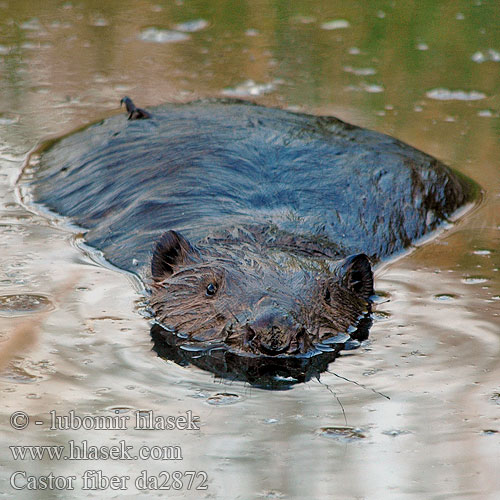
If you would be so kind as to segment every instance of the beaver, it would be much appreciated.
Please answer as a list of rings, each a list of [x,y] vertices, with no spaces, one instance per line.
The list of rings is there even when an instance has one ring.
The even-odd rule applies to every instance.
[[[60,140],[42,150],[39,166],[30,184],[36,201],[72,219],[86,230],[86,243],[101,250],[111,263],[142,276],[150,288],[149,305],[156,323],[154,338],[167,340],[167,346],[156,348],[183,362],[204,357],[199,354],[220,351],[233,355],[232,370],[242,356],[275,366],[293,359],[309,360],[321,354],[337,354],[340,349],[367,337],[373,292],[373,265],[397,254],[444,223],[460,207],[474,199],[475,184],[435,159],[392,137],[343,122],[337,118],[296,113],[232,99],[211,99],[182,104],[167,104],[148,111],[137,109],[129,97],[124,98],[129,120],[116,115]],[[224,371],[225,355],[213,370]]]

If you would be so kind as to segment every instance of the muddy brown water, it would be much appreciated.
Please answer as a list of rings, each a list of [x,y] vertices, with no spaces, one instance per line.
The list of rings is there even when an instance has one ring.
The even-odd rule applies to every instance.
[[[2,1],[0,9],[0,349],[25,320],[37,322],[41,311],[47,313],[35,342],[16,355],[2,376],[0,498],[70,499],[75,498],[241,498],[494,499],[500,490],[500,144],[500,42],[498,5],[488,1],[370,2],[369,7],[358,2],[202,1]],[[15,183],[28,154],[40,141],[61,135],[113,113],[125,93],[144,106],[210,96],[230,95],[291,109],[336,116],[356,124],[389,133],[433,155],[474,179],[485,189],[480,204],[457,223],[412,253],[377,270],[376,288],[387,300],[377,306],[369,344],[336,360],[321,378],[285,391],[267,391],[216,379],[207,372],[162,361],[151,350],[148,322],[140,315],[141,287],[135,279],[112,268],[82,245],[80,232],[63,221],[23,205]],[[67,445],[71,441],[78,445],[112,446],[124,441],[134,452],[165,450],[164,459],[109,460],[14,459],[9,446]],[[81,417],[131,416],[126,430],[49,429],[51,409],[64,416],[72,410]],[[153,410],[159,416],[197,415],[199,430],[134,430],[135,411]],[[9,480],[17,470],[32,476],[76,476],[73,489],[13,490]],[[124,490],[82,488],[85,470],[100,470],[104,476],[131,476]],[[136,489],[142,471],[159,479],[169,491]],[[25,412],[31,420],[25,429],[15,430],[8,420],[15,411]],[[208,489],[197,489],[204,477],[198,473],[190,491],[186,471],[206,472]],[[20,488],[27,482],[18,474],[15,485]],[[165,478],[177,470],[178,483]]]

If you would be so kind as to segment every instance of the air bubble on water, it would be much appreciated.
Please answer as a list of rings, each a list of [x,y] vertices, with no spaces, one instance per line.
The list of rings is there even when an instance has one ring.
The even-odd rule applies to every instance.
[[[285,494],[279,491],[275,490],[268,490],[270,491],[266,491],[257,494],[258,498],[275,499],[279,499],[286,498]]]
[[[44,364],[40,364],[27,359],[17,361],[13,361],[11,367],[7,370],[5,374],[8,379],[20,383],[31,383],[40,381],[55,373],[55,370],[53,366],[45,367]]]
[[[410,432],[406,430],[395,429],[392,429],[388,430],[382,431],[382,434],[393,437],[396,437],[402,435],[410,434]]]
[[[362,86],[363,90],[364,90],[369,93],[379,93],[384,91],[384,90],[383,86],[374,84],[365,84]]]
[[[293,18],[293,21],[299,23],[305,24],[309,24],[315,22],[316,20],[316,18],[312,16],[308,16],[298,15]]]
[[[357,86],[351,85],[346,87],[346,90],[351,91],[364,91],[370,93],[380,93],[384,91],[384,87],[380,85],[374,84],[368,84],[364,82]]]
[[[3,125],[11,125],[19,122],[19,116],[9,116],[2,113],[0,113],[0,126]]]
[[[135,409],[133,407],[119,406],[114,406],[106,408],[106,410],[116,414],[120,414],[127,413]]]
[[[176,31],[152,27],[144,30],[139,34],[139,39],[147,42],[160,43],[173,43],[183,41],[190,39],[190,37],[188,34]]]
[[[380,368],[375,368],[367,370],[362,373],[363,376],[370,376],[374,375],[379,372],[382,371]]]
[[[54,308],[52,302],[46,297],[40,295],[28,294],[19,294],[15,295],[6,295],[0,296],[0,316],[7,316],[7,317],[27,315]]]
[[[39,42],[32,42],[26,41],[28,42],[24,42],[21,44],[21,48],[27,50],[35,50],[41,48],[41,46]]]
[[[202,30],[208,27],[209,25],[208,21],[201,19],[191,20],[186,22],[175,25],[174,27],[177,31],[186,32],[194,32]]]
[[[264,423],[267,424],[273,424],[278,423],[279,420],[275,418],[271,418],[264,420]]]
[[[497,51],[493,49],[489,49],[488,52],[488,56],[489,54],[490,61],[499,62],[500,62],[500,52]]]
[[[470,101],[479,100],[483,99],[487,97],[484,93],[477,91],[450,90],[445,88],[437,88],[426,92],[426,96],[431,99],[438,100],[451,100]]]
[[[43,28],[40,22],[37,18],[32,18],[22,23],[20,26],[21,29],[37,31],[42,30]]]
[[[92,26],[99,27],[105,27],[109,25],[109,22],[103,17],[99,16],[91,19],[90,23]]]
[[[370,67],[362,68],[354,68],[351,66],[345,66],[341,69],[347,73],[351,73],[358,76],[368,76],[376,74],[376,70],[375,69]]]
[[[457,296],[452,294],[448,294],[442,293],[444,294],[435,294],[433,298],[438,301],[443,302],[450,302],[456,299],[458,297]]]
[[[488,280],[487,278],[476,276],[478,277],[470,276],[472,277],[468,277],[461,279],[462,283],[467,284],[481,284],[487,282]]]
[[[278,83],[281,83],[281,81],[276,80],[270,83],[257,83],[252,80],[248,80],[243,83],[232,88],[226,88],[222,90],[222,94],[228,96],[235,97],[254,96],[258,96],[269,93],[275,90]]]
[[[236,403],[242,399],[239,395],[230,393],[218,393],[207,398],[207,403],[216,406],[220,406],[232,404]]]
[[[321,24],[321,29],[326,30],[330,30],[345,29],[350,27],[350,23],[347,20],[343,19],[338,19],[336,20],[332,20]]]
[[[500,52],[491,48],[484,52],[480,51],[475,52],[471,57],[472,61],[480,64],[488,61],[493,62],[500,62]]]
[[[105,394],[113,391],[112,390],[112,389],[108,387],[102,387],[93,392],[97,395]]]
[[[486,61],[487,59],[485,55],[482,52],[478,51],[473,54],[471,58],[474,62],[478,63],[482,63]]]

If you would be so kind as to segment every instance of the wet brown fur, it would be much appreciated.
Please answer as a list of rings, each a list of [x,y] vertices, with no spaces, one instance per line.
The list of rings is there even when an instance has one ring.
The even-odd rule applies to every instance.
[[[222,342],[234,350],[258,354],[293,354],[306,353],[316,344],[356,326],[361,316],[369,312],[368,300],[347,287],[338,267],[329,272],[320,273],[278,263],[279,259],[269,257],[271,249],[263,247],[255,241],[243,241],[217,240],[207,247],[192,248],[178,233],[169,232],[158,243],[153,260],[153,291],[150,303],[157,321],[169,329],[194,341]],[[217,290],[213,296],[206,294],[209,283]],[[162,273],[157,272],[166,258],[169,262]],[[165,240],[175,245],[170,250],[164,245]],[[172,262],[171,254],[180,256],[176,262]]]

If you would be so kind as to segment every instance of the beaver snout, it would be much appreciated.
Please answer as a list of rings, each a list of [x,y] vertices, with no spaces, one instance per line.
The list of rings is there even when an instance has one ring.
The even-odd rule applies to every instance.
[[[246,327],[248,337],[252,346],[262,353],[269,355],[277,355],[286,352],[290,349],[293,340],[297,338],[298,334],[302,329],[296,325],[290,316],[274,309],[267,308],[261,312],[251,321],[247,322]]]

